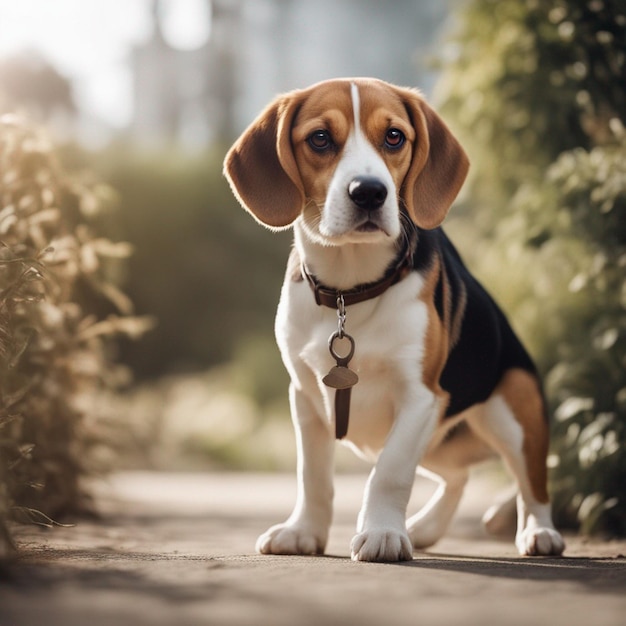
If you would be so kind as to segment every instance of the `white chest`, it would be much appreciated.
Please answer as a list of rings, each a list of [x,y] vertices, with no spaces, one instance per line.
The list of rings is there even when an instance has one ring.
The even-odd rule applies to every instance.
[[[354,338],[355,346],[354,355],[348,366],[359,376],[359,382],[352,388],[349,429],[346,439],[367,456],[375,456],[382,447],[399,409],[403,406],[409,387],[413,390],[420,384],[424,339],[428,321],[426,306],[418,299],[422,281],[418,274],[413,274],[378,298],[348,307],[346,311],[345,331]],[[323,384],[322,379],[335,364],[328,345],[330,335],[337,330],[337,314],[334,310],[316,305],[307,284],[302,283],[285,284],[276,322],[276,332],[278,344],[294,385],[309,398],[319,416],[330,425],[334,424],[334,390]],[[338,352],[347,353],[347,343],[337,344]]]

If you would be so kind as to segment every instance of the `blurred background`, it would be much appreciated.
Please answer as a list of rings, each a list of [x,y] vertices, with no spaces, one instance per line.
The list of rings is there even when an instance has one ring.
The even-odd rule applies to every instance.
[[[0,210],[0,275],[6,320],[0,433],[5,432],[5,508],[46,509],[47,515],[77,507],[80,477],[88,465],[164,469],[293,469],[295,452],[286,399],[287,382],[272,335],[273,319],[291,236],[264,231],[237,206],[221,174],[221,161],[231,142],[275,94],[335,76],[365,75],[419,88],[441,112],[470,154],[473,172],[446,225],[473,270],[500,301],[546,375],[546,388],[553,413],[552,485],[560,524],[606,533],[626,533],[626,375],[626,134],[626,10],[618,0],[393,0],[19,0],[0,0],[0,85],[2,206]],[[56,403],[56,426],[66,418],[69,425],[61,434],[38,427],[33,396]],[[55,507],[41,495],[73,480],[77,483]],[[28,267],[29,290],[37,273],[36,297],[15,296]],[[63,371],[56,396],[49,390],[50,371]],[[66,335],[51,335],[53,307]],[[361,467],[347,455],[339,455],[340,470]],[[75,363],[95,352],[99,357],[90,370]],[[49,448],[51,439],[63,439],[73,451]],[[24,327],[34,328],[33,340],[23,341]],[[88,449],[77,461],[76,440]],[[41,389],[32,391],[33,370]],[[43,352],[53,356],[43,369]]]
[[[3,111],[17,111],[46,131],[68,171],[87,171],[109,186],[114,197],[98,220],[97,232],[132,244],[133,252],[125,265],[117,268],[116,283],[128,294],[136,314],[152,316],[156,325],[138,341],[118,340],[119,360],[133,369],[133,389],[128,393],[139,398],[131,408],[148,457],[138,460],[163,466],[216,460],[231,465],[274,467],[292,466],[294,452],[286,403],[287,381],[273,339],[273,318],[292,235],[266,233],[238,207],[221,174],[221,161],[230,143],[276,94],[334,76],[371,75],[431,92],[437,73],[432,63],[448,14],[448,6],[440,1],[416,2],[237,0],[29,1],[22,3],[0,2],[0,99]],[[179,457],[170,450],[161,455],[151,440],[161,428],[175,429],[192,449]],[[242,439],[252,428],[253,442],[241,452]]]

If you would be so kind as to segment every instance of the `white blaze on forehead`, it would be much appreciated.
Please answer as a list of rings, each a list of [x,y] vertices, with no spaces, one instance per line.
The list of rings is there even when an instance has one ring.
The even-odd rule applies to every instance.
[[[379,154],[368,138],[362,126],[360,113],[361,103],[359,89],[357,83],[351,83],[351,97],[353,110],[354,128],[350,135],[346,144],[345,155],[346,165],[352,169],[352,175],[372,175],[380,177],[384,182],[392,184],[387,167]]]
[[[357,83],[351,83],[351,97],[353,110],[354,128],[350,135],[346,147],[358,153],[361,162],[366,171],[359,171],[358,174],[367,174],[378,175],[384,180],[388,174],[387,166],[377,150],[368,137],[361,119],[361,96]]]
[[[359,128],[360,124],[360,99],[357,85],[355,83],[351,83],[351,96],[352,100],[355,129]]]

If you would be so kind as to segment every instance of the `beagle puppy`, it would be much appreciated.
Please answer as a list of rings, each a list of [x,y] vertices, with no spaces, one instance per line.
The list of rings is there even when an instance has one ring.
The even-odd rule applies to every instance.
[[[470,465],[499,453],[518,482],[516,546],[521,555],[561,555],[565,545],[553,525],[547,488],[548,425],[546,407],[536,369],[499,308],[468,270],[440,226],[466,178],[469,160],[456,139],[418,92],[374,79],[332,79],[276,98],[233,144],[225,159],[224,172],[238,201],[262,224],[272,229],[294,228],[294,240],[276,318],[275,331],[282,358],[290,376],[290,405],[297,443],[297,499],[291,516],[259,537],[256,550],[265,554],[319,554],[325,551],[333,509],[333,453],[335,436],[374,464],[365,491],[351,550],[354,561],[399,561],[412,559],[413,550],[429,547],[442,536],[461,498]],[[432,499],[407,521],[406,510],[417,470],[440,482]],[[488,525],[496,526],[504,513],[496,508],[487,513]]]

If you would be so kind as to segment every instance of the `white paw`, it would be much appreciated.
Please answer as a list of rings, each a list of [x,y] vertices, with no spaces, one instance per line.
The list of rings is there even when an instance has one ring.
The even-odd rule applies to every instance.
[[[427,519],[412,523],[408,528],[408,532],[413,548],[419,550],[427,548],[433,545],[441,538],[442,532],[440,527],[436,522],[438,520]]]
[[[516,536],[516,545],[521,555],[536,556],[556,556],[561,555],[565,547],[564,541],[559,532],[552,528],[544,527],[536,527],[532,528],[527,528]]]
[[[482,522],[486,530],[489,534],[499,536],[507,535],[514,536],[517,521],[516,517],[517,511],[516,498],[514,497],[505,502],[494,504],[486,511],[482,518]]]
[[[424,550],[436,544],[440,538],[440,532],[432,532],[426,531],[424,532],[420,529],[410,531],[411,543],[416,550]]]
[[[284,523],[273,526],[260,536],[256,543],[256,551],[262,554],[305,555],[323,554],[326,543],[326,538],[319,536],[309,528],[297,525]]]
[[[392,528],[373,528],[359,533],[353,538],[351,546],[352,552],[352,560],[359,561],[393,562],[398,561],[407,561],[412,559],[412,547],[411,542],[406,531]]]

